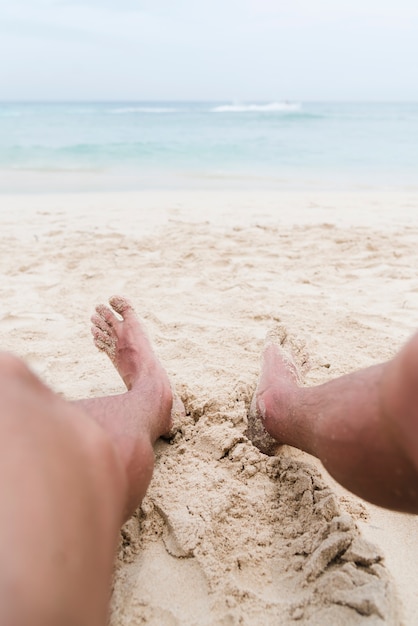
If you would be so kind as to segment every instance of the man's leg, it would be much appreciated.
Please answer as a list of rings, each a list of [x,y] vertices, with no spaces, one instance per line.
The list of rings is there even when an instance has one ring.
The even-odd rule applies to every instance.
[[[298,385],[296,371],[278,344],[267,343],[263,357],[262,371],[255,399],[255,410],[249,428],[249,437],[262,425],[276,442],[297,447],[319,458],[332,476],[344,486],[358,495],[376,504],[401,511],[418,513],[418,333],[406,345],[393,360],[331,381],[317,387],[305,388]]]
[[[126,385],[127,391],[119,395],[95,398],[78,401],[77,405],[85,410],[111,437],[117,448],[128,476],[128,492],[126,517],[132,514],[145,493],[152,475],[154,459],[153,445],[160,436],[168,433],[171,427],[172,393],[167,374],[153,351],[145,330],[139,322],[131,305],[125,298],[116,296],[110,299],[110,304],[119,317],[110,309],[103,305],[96,306],[96,312],[92,317],[92,332],[96,346],[107,354]]]
[[[21,361],[10,355],[0,355],[0,488],[1,500],[0,523],[0,624],[42,626],[71,625],[102,626],[106,623],[114,554],[120,526],[137,505],[145,492],[152,473],[154,440],[170,428],[171,391],[166,377],[129,305],[118,299],[117,306],[127,322],[116,320],[111,312],[102,314],[109,324],[101,323],[105,344],[112,345],[113,360],[131,388],[126,394],[76,406],[61,399],[44,386]]]

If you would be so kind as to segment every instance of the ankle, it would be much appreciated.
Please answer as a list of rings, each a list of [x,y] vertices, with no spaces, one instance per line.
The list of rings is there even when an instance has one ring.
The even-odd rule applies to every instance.
[[[257,403],[259,411],[264,427],[268,433],[280,443],[284,444],[295,445],[295,421],[293,417],[298,404],[299,388],[294,384],[281,381],[280,384],[272,385],[267,388],[257,395]]]

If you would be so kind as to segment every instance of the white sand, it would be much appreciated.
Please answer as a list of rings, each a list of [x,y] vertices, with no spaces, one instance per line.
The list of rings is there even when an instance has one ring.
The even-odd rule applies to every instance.
[[[128,295],[145,321],[158,351],[189,412],[173,442],[157,444],[155,477],[139,513],[126,524],[117,561],[111,625],[226,625],[329,624],[418,624],[418,517],[387,512],[367,504],[341,489],[311,457],[285,446],[277,459],[266,458],[243,437],[248,407],[257,379],[264,333],[279,320],[295,338],[305,343],[312,367],[303,379],[308,386],[391,357],[416,328],[418,301],[418,193],[299,194],[178,191],[174,192],[0,196],[1,296],[0,322],[1,346],[24,357],[53,388],[71,399],[122,392],[123,387],[106,356],[96,352],[89,335],[89,318],[95,304],[116,293]]]

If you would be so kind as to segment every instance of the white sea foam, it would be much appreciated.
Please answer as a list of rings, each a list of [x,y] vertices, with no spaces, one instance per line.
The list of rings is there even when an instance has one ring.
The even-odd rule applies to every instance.
[[[302,108],[300,103],[282,102],[274,102],[266,104],[234,104],[218,106],[212,109],[212,112],[220,113],[225,112],[266,112],[298,112]]]
[[[165,107],[123,107],[121,108],[113,109],[109,110],[109,113],[114,114],[122,114],[143,113],[149,113],[154,114],[169,113],[176,112],[177,109]]]

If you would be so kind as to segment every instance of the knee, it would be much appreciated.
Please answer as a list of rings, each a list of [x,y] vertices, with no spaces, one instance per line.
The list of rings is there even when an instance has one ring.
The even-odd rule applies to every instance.
[[[402,379],[406,382],[411,381],[415,390],[416,386],[415,383],[418,382],[418,333],[416,333],[405,345],[398,354],[397,358]]]
[[[413,336],[406,345],[404,349],[408,352],[408,355],[412,365],[416,368],[418,365],[418,333],[417,333],[413,335]]]
[[[0,384],[8,384],[8,382],[13,382],[34,385],[40,384],[40,381],[34,373],[29,368],[24,361],[15,355],[8,352],[0,352]]]
[[[35,379],[35,376],[24,362],[23,360],[10,353],[4,352],[0,352],[0,378],[13,378],[21,380],[26,380]]]
[[[1,394],[6,395],[14,394],[14,398],[27,399],[31,397],[42,398],[49,397],[52,393],[48,386],[44,384],[41,380],[25,363],[22,359],[10,353],[0,352],[0,385],[2,389]]]

